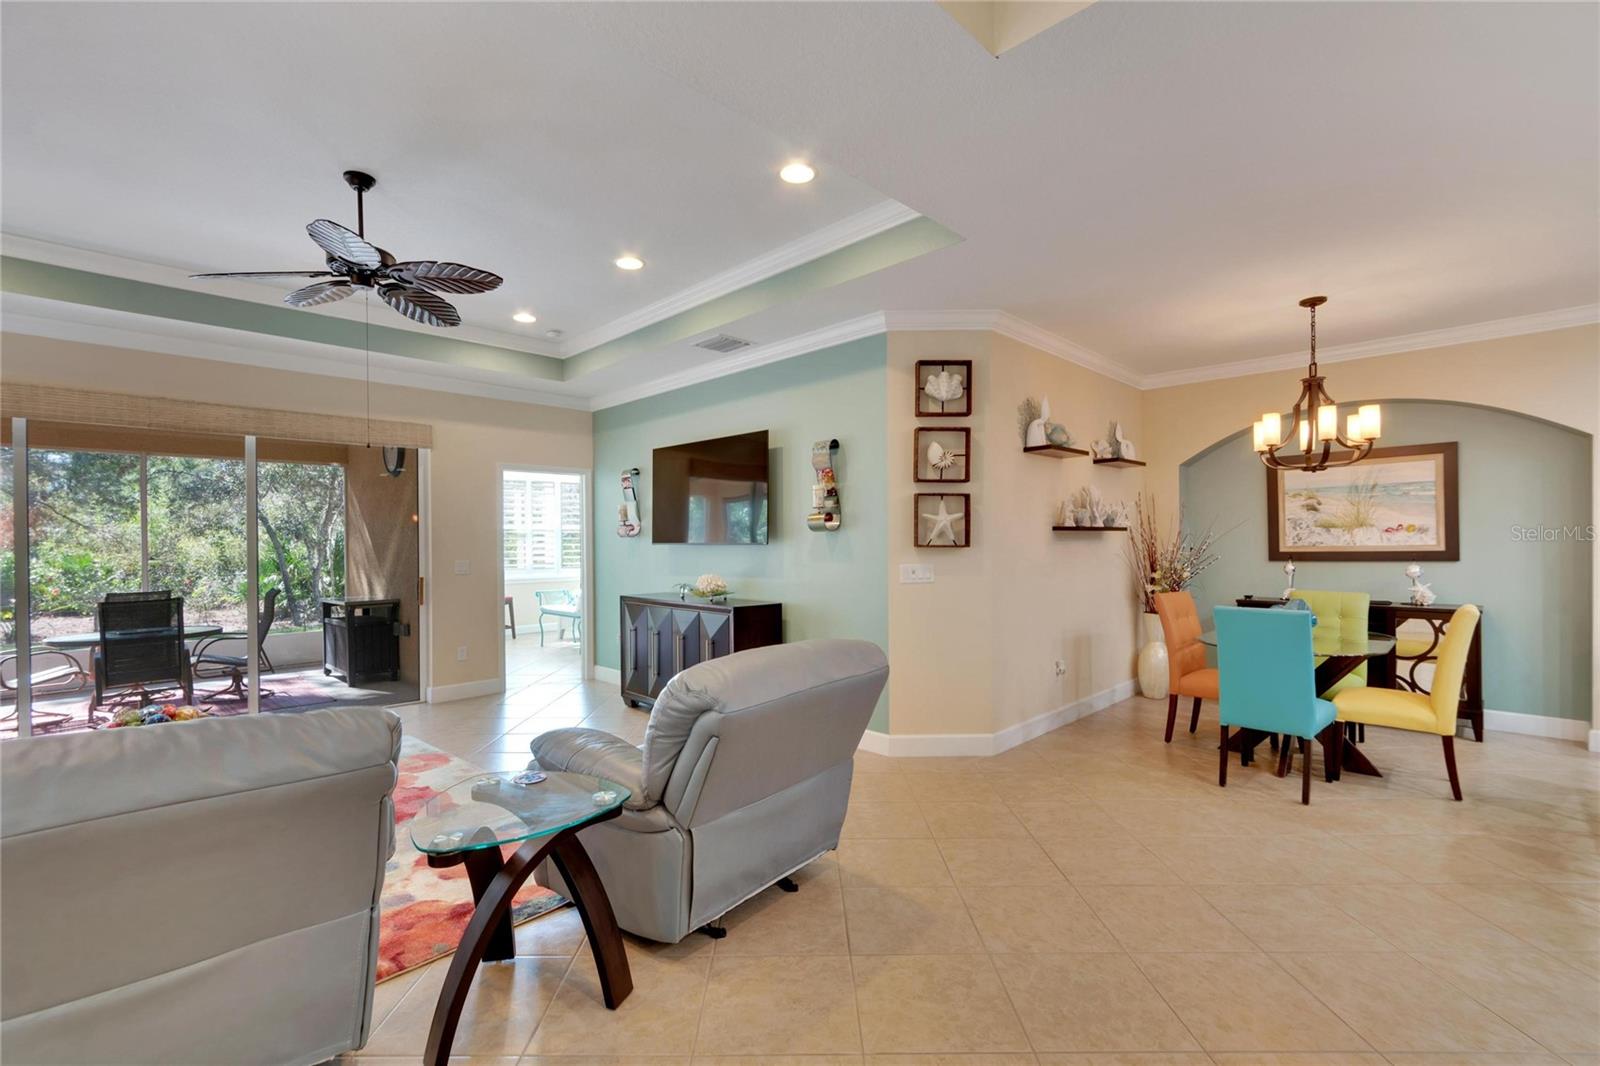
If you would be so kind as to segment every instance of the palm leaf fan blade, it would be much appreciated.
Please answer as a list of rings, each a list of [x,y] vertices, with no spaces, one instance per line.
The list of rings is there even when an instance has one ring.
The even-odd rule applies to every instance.
[[[441,261],[408,261],[395,264],[388,272],[395,280],[436,292],[460,294],[476,294],[492,291],[504,282],[500,276],[489,271],[457,263]]]
[[[411,320],[436,327],[454,327],[460,324],[460,315],[454,307],[439,296],[420,288],[390,284],[379,286],[380,296],[390,307]]]
[[[283,299],[286,304],[298,308],[306,308],[334,302],[345,298],[353,292],[353,287],[347,280],[338,280],[318,282],[305,286],[286,295]]]
[[[317,219],[307,225],[307,234],[328,255],[368,270],[375,270],[383,265],[383,256],[380,250],[346,227],[327,219]]]

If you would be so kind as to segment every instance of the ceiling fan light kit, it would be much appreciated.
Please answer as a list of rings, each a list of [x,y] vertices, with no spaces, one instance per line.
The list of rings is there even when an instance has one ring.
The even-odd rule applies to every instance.
[[[363,171],[347,170],[342,177],[357,195],[357,231],[327,219],[317,219],[307,225],[307,233],[325,255],[326,270],[213,273],[190,275],[196,279],[232,277],[259,278],[321,278],[286,295],[283,302],[297,308],[314,307],[344,299],[360,288],[373,290],[395,311],[416,322],[437,327],[460,326],[460,315],[454,306],[437,294],[472,294],[489,292],[501,286],[503,279],[490,271],[442,260],[397,261],[390,252],[366,241],[364,234],[364,195],[376,185],[376,179]]]
[[[1291,411],[1286,433],[1280,413],[1274,411],[1266,413],[1252,425],[1253,449],[1270,469],[1316,472],[1335,466],[1351,465],[1367,458],[1381,433],[1381,407],[1376,404],[1365,404],[1349,415],[1341,430],[1337,405],[1324,386],[1324,378],[1320,375],[1316,351],[1316,308],[1327,302],[1326,296],[1311,296],[1298,302],[1310,311],[1310,356],[1307,376],[1302,379],[1302,390]],[[1301,452],[1297,458],[1281,459],[1278,452],[1296,437]],[[1349,451],[1335,455],[1332,450],[1336,443]]]

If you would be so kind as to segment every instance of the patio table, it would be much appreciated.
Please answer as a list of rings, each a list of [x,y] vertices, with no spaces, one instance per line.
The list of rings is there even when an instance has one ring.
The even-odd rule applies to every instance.
[[[98,631],[64,634],[43,638],[39,643],[56,650],[79,650],[92,648],[102,642]],[[183,630],[183,640],[189,641],[222,634],[223,629],[220,625],[186,625]]]

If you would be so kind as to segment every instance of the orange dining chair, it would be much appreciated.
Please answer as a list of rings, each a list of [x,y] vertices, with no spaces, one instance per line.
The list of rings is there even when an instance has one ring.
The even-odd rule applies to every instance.
[[[1193,697],[1189,732],[1196,732],[1203,699],[1217,700],[1219,696],[1219,674],[1217,669],[1207,667],[1205,646],[1200,642],[1201,624],[1192,596],[1185,591],[1155,594],[1154,601],[1162,626],[1169,662],[1169,697],[1165,741],[1170,743],[1175,725],[1179,696]]]

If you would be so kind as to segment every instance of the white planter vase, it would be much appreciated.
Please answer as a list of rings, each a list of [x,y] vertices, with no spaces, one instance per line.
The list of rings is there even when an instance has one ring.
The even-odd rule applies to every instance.
[[[1143,625],[1146,642],[1138,653],[1137,662],[1137,674],[1141,695],[1151,699],[1165,699],[1168,694],[1170,677],[1168,654],[1159,617],[1156,613],[1144,613]]]

